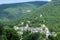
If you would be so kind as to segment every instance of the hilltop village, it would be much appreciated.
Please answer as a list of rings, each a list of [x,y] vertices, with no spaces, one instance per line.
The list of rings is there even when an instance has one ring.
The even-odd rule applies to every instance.
[[[46,35],[47,40],[48,38],[49,35],[53,35],[54,37],[58,35],[54,32],[49,32],[51,31],[47,28],[49,27],[47,27],[43,24],[42,23],[41,27],[35,27],[37,28],[29,27],[27,23],[25,27],[22,27],[14,26],[15,31],[16,30],[18,30],[18,32],[16,33],[23,34],[23,31],[30,31],[32,33],[38,33],[38,32]]]
[[[16,30],[17,30],[17,33],[23,35],[24,30],[25,31],[28,31],[32,33],[40,33],[45,35],[45,36],[47,40],[49,36],[53,36],[56,37],[58,35],[54,32],[55,31],[51,32],[48,27],[44,24],[40,24],[42,25],[39,27],[30,27],[28,23],[32,22],[31,21],[27,21],[27,22],[26,26],[21,27],[17,26],[12,27]],[[41,19],[43,17],[41,13],[40,16]],[[21,22],[22,26],[24,23],[25,22]],[[37,18],[38,17],[34,18],[37,19]],[[44,20],[43,19],[43,21],[44,21]]]

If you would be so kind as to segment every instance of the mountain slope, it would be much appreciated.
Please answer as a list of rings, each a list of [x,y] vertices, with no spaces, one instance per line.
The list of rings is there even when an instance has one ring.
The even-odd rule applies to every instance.
[[[25,24],[24,26],[21,26],[24,27],[26,24],[27,21],[30,21],[31,23],[29,23],[29,27],[40,27],[41,24],[46,24],[46,26],[49,28],[50,32],[56,32],[57,33],[57,36],[54,39],[53,37],[49,37],[49,39],[51,39],[51,40],[57,40],[58,39],[59,40],[60,39],[60,36],[59,36],[60,35],[60,1],[52,2],[42,6],[33,12],[32,12],[26,15],[24,15],[24,17],[20,18],[20,20],[17,20],[17,23],[15,22],[19,27],[21,27],[20,22],[24,22]],[[23,37],[24,40],[29,40],[29,39],[32,40],[35,39],[36,34],[35,35],[34,34],[32,35],[33,34],[29,35],[29,33],[27,32],[27,35],[25,35],[25,37]],[[45,37],[44,37],[43,36],[41,37],[41,34],[40,37],[36,38],[36,40],[45,40]],[[32,38],[34,38],[32,39]],[[26,34],[26,33],[25,33]],[[38,34],[39,35],[39,34]],[[34,36],[33,36],[34,35]],[[55,36],[55,35],[54,35]]]
[[[60,1],[56,1],[49,3],[48,4],[44,5],[39,8],[36,11],[30,13],[30,14],[25,15],[26,16],[21,18],[21,20],[23,20],[23,21],[27,21],[27,20],[35,21],[35,26],[40,23],[43,23],[46,24],[50,28],[50,30],[54,30],[54,31],[59,32],[60,31]],[[34,19],[37,18],[37,20]],[[22,19],[22,18],[24,18]],[[42,16],[41,15],[42,15]],[[24,19],[24,20],[23,19]]]
[[[7,22],[12,20],[15,20],[26,14],[27,13],[31,12],[31,11],[35,10],[39,6],[43,5],[44,4],[48,2],[41,1],[39,2],[39,1],[35,1],[35,2],[15,3],[15,4],[3,4],[3,5],[0,5],[0,22]],[[41,2],[41,3],[40,3]]]

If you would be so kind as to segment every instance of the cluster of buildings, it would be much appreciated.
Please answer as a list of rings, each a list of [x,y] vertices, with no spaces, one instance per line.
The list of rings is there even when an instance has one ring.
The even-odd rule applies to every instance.
[[[41,27],[35,27],[37,28],[31,27],[30,28],[28,24],[27,23],[25,27],[22,27],[14,26],[14,29],[18,31],[18,32],[16,33],[23,34],[23,31],[27,31],[27,30],[31,32],[32,33],[36,33],[37,32],[45,34],[47,39],[48,39],[48,36],[51,35],[55,36],[58,35],[54,32],[50,32],[48,28],[49,27],[47,27],[43,24],[42,23]]]
[[[46,38],[47,40],[49,35],[52,36],[56,37],[58,35],[54,32],[50,32],[49,28],[48,27],[47,28],[45,24],[41,24],[41,26],[39,27],[29,27],[29,25],[28,24],[30,24],[31,21],[26,21],[29,23],[27,24],[25,25],[27,26],[22,27],[14,26],[13,28],[19,32],[16,33],[21,34],[23,34],[24,31],[30,31],[32,33],[38,33],[38,32],[46,35]],[[41,19],[43,17],[41,13],[40,16]],[[21,22],[21,25],[25,24],[24,23],[25,22]],[[37,17],[36,18],[37,20]]]

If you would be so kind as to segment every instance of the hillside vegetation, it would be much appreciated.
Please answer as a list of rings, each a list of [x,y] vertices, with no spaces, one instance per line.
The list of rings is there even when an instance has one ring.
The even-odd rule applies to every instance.
[[[50,29],[55,31],[58,32],[60,31],[60,1],[55,1],[57,2],[52,2],[42,6],[33,12],[30,13],[26,15],[23,16],[25,17],[23,17],[18,21],[26,21],[30,20],[35,22],[35,26],[39,24],[39,23],[43,23],[47,25]],[[42,15],[41,19],[40,16],[40,15]],[[35,21],[36,16],[37,18]],[[42,22],[43,21],[45,22]]]
[[[35,2],[30,2],[20,3],[8,4],[1,4],[0,7],[0,22],[7,22],[18,19],[19,18],[23,16],[24,15],[26,15],[26,13],[33,12],[31,11],[36,10],[36,8],[48,2],[45,2],[41,1],[41,3],[38,1],[33,1]]]
[[[60,40],[60,1],[53,1],[44,5],[39,7],[38,9],[37,8],[39,5],[37,6],[37,5],[35,5],[35,2],[33,6],[32,3],[31,4],[22,4],[22,5],[19,4],[18,6],[15,4],[15,6],[13,4],[12,7],[9,6],[9,7],[3,7],[3,6],[0,6],[1,9],[3,10],[0,10],[1,13],[0,13],[1,15],[0,15],[1,17],[0,18],[1,18],[1,22],[6,22],[6,21],[9,21],[10,22],[10,24],[8,23],[10,25],[2,24],[2,23],[0,23],[0,27],[1,29],[0,29],[0,40]],[[44,24],[46,27],[43,27],[42,33],[40,33],[40,30],[38,30],[41,27],[42,24]],[[38,29],[34,29],[34,30],[32,30],[33,32],[30,31],[28,30],[31,30],[32,28],[38,28]],[[10,22],[11,20],[14,20],[17,19],[16,21]],[[34,30],[36,31],[35,33],[33,33],[34,32]],[[48,38],[45,36],[48,35]],[[31,29],[27,29],[31,27]],[[39,32],[37,32],[36,30],[38,30]],[[21,27],[21,30],[20,29],[19,27]],[[32,10],[31,13],[30,10]],[[44,29],[47,28],[47,30]],[[28,24],[27,26],[26,24]],[[17,31],[16,29],[18,29]],[[24,29],[26,29],[25,31]],[[46,33],[46,35],[44,33]],[[22,10],[23,10],[23,13]],[[15,26],[15,29],[14,29]],[[24,27],[26,27],[24,28]],[[47,31],[45,32],[45,31]],[[22,32],[24,32],[22,33]],[[55,34],[57,34],[55,35]],[[6,5],[5,5],[6,6]],[[20,5],[20,6],[19,5]],[[2,8],[1,7],[2,7]],[[17,18],[18,18],[18,19]],[[22,30],[22,31],[21,31]],[[43,30],[44,30],[44,31]],[[51,33],[52,32],[52,33]],[[51,33],[51,34],[50,34]],[[52,34],[52,35],[51,35]]]
[[[40,7],[36,10],[26,15],[25,15],[15,22],[17,24],[15,25],[22,26],[18,24],[22,23],[20,22],[25,22],[25,23],[22,27],[26,25],[27,21],[31,21],[31,24],[30,22],[29,27],[40,27],[41,24],[45,24],[49,29],[52,33],[53,31],[57,33],[57,36],[55,38],[51,37],[49,38],[52,40],[60,40],[60,1],[59,0],[57,1],[53,1]],[[26,40],[24,39],[29,40],[33,40],[34,39],[35,40],[34,36],[36,39],[37,40],[44,40],[45,37],[41,37],[41,36],[39,33],[40,36],[38,37],[37,37],[36,36],[39,34],[35,35],[37,34],[33,35],[29,33],[27,33],[24,35],[23,33],[24,37],[23,35],[23,40]],[[26,34],[27,34],[28,35],[26,35]],[[48,40],[49,40],[49,39],[48,38]]]

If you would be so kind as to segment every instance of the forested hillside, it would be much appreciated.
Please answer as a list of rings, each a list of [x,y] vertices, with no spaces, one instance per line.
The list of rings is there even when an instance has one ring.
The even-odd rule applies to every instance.
[[[42,2],[42,4],[39,2],[35,3],[37,2],[31,2],[23,3],[19,4],[21,3],[18,4],[18,3],[14,5],[15,4],[5,4],[0,6],[1,9],[0,12],[1,15],[0,16],[1,19],[0,20],[1,21],[0,26],[1,30],[0,28],[0,40],[60,40],[60,1],[59,0],[55,1],[57,0],[54,0],[48,3],[44,2],[46,3]],[[4,24],[4,23],[1,22],[8,22],[9,20],[9,23]],[[14,21],[11,21],[12,20]]]
[[[52,2],[42,6],[33,12],[32,12],[30,14],[28,14],[21,18],[21,20],[26,21],[26,20],[33,20],[34,18],[38,17],[38,19],[37,20],[39,20],[42,19],[45,20],[45,22],[42,22],[49,26],[52,29],[56,31],[60,31],[59,26],[60,26],[60,11],[59,10],[60,10],[60,1]],[[42,15],[42,18],[39,18],[41,14]],[[35,21],[35,22],[37,22]],[[54,27],[52,28],[52,27]],[[56,30],[57,29],[57,30]]]
[[[22,18],[20,18],[20,20],[17,20],[17,24],[18,26],[21,26],[21,25],[19,25],[20,24],[20,22],[25,22],[26,23],[27,21],[31,21],[31,23],[29,24],[29,27],[39,27],[41,24],[45,24],[49,28],[50,31],[55,31],[57,33],[57,37],[51,40],[60,40],[60,36],[59,36],[60,35],[60,1],[58,0],[58,1],[53,1],[40,7],[38,9],[26,15],[24,15]],[[33,40],[34,39],[35,40],[35,38],[34,37],[36,37],[36,40],[39,40],[39,38],[36,37],[37,35],[35,36],[31,34],[31,35],[27,33],[27,36],[25,35],[25,37],[23,37],[23,40],[24,38],[27,40],[29,39],[29,40]],[[42,36],[42,40],[44,39]],[[41,36],[40,36],[41,37]],[[25,38],[26,37],[26,38]],[[33,38],[33,39],[32,38]],[[51,39],[51,38],[50,39]]]
[[[15,20],[23,16],[23,15],[27,15],[25,14],[31,12],[34,10],[36,10],[36,8],[48,2],[40,1],[32,1],[34,2],[30,2],[20,3],[8,4],[1,4],[0,7],[0,22],[7,22],[13,20]]]

